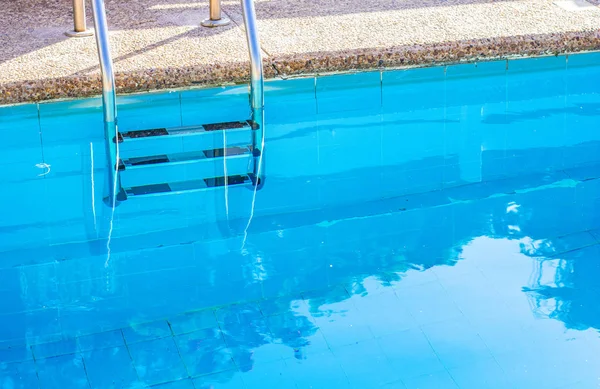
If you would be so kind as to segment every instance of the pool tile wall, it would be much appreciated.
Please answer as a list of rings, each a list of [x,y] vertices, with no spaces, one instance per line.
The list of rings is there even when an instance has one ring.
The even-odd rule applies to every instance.
[[[266,89],[267,158],[265,167],[269,182],[253,204],[256,215],[312,210],[326,204],[346,204],[434,190],[487,180],[513,177],[524,172],[538,172],[582,166],[597,161],[600,137],[593,127],[593,114],[598,111],[592,95],[599,80],[590,79],[586,69],[599,63],[600,54],[573,55],[458,65],[443,67],[311,77],[267,82]],[[181,219],[194,226],[200,218],[211,219],[226,204],[220,192],[163,197],[159,203],[152,199],[140,199],[122,204],[113,216],[117,222],[108,227],[99,222],[112,214],[104,205],[106,157],[104,148],[101,100],[91,99],[0,107],[0,130],[6,140],[0,147],[6,150],[0,159],[3,168],[0,180],[12,187],[2,194],[2,234],[0,244],[3,250],[15,249],[26,243],[37,245],[84,240],[105,235],[100,229],[112,228],[115,236],[139,234],[139,221],[144,220],[148,232],[181,227]],[[120,131],[245,119],[249,116],[247,85],[156,94],[129,95],[118,98]],[[252,211],[251,192],[244,188],[230,188],[230,219],[245,217]],[[290,194],[300,190],[307,194],[300,201],[288,202]],[[36,210],[23,218],[13,211],[25,207]],[[549,97],[565,95],[562,103],[549,103]],[[361,171],[362,182],[355,182],[356,171]],[[531,120],[547,123],[532,127]],[[541,158],[530,158],[536,152]]]

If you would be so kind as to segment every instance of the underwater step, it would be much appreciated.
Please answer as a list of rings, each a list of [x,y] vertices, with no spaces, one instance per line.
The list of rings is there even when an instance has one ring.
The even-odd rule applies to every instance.
[[[195,192],[213,189],[233,185],[252,184],[253,180],[250,174],[240,174],[236,175],[222,176],[202,179],[177,182],[171,182],[155,184],[135,186],[125,188],[128,198],[143,196],[149,196]]]
[[[161,128],[120,132],[118,139],[121,157],[126,158],[142,157],[149,155],[156,155],[208,150],[233,146],[245,146],[252,142],[252,126],[246,121],[231,122],[169,128]],[[117,140],[113,137],[113,142]]]
[[[123,159],[119,167],[123,185],[127,187],[134,187],[161,183],[166,181],[175,182],[202,180],[206,178],[241,175],[245,175],[251,170],[252,155],[251,148],[247,147],[236,147],[220,148],[196,152],[164,154]]]

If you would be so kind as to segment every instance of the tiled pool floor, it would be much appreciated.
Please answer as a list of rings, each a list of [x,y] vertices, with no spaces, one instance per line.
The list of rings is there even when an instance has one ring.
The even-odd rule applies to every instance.
[[[247,236],[235,236],[225,241],[195,242],[147,249],[142,260],[122,251],[93,271],[94,257],[20,266],[21,286],[18,298],[11,299],[10,285],[0,287],[7,299],[2,306],[2,339],[14,339],[0,347],[0,389],[93,388],[232,389],[283,388],[481,389],[490,388],[590,389],[600,387],[600,282],[600,232],[596,230],[600,191],[599,166],[588,167],[486,183],[327,211],[286,219],[282,216],[257,220]],[[126,274],[118,268],[125,265],[140,271]],[[20,300],[25,306],[10,306],[12,300]],[[236,289],[243,289],[243,301],[237,298]]]

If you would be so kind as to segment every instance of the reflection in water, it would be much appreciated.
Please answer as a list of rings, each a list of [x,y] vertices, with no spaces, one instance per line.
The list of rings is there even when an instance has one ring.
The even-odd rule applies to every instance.
[[[0,311],[19,326],[0,327],[0,341],[14,341],[29,345],[64,339],[80,339],[117,330],[128,343],[140,341],[130,336],[140,323],[168,323],[173,341],[192,377],[217,374],[216,382],[235,385],[241,373],[245,380],[267,365],[281,360],[296,373],[295,380],[301,383],[308,365],[331,372],[339,363],[327,364],[327,358],[347,357],[343,370],[350,375],[357,359],[368,363],[383,355],[394,365],[386,381],[437,372],[442,363],[455,366],[516,355],[535,338],[539,344],[563,345],[560,331],[545,328],[532,314],[525,297],[530,297],[537,317],[549,317],[564,322],[568,329],[599,328],[600,311],[593,305],[598,294],[593,281],[599,269],[592,265],[593,249],[576,250],[597,243],[587,231],[597,227],[596,202],[600,181],[592,168],[583,173],[556,171],[497,180],[499,173],[509,177],[521,172],[544,172],[550,162],[557,165],[585,150],[597,150],[597,141],[581,147],[514,149],[506,159],[506,150],[486,150],[476,155],[476,183],[419,194],[380,199],[377,184],[404,186],[406,181],[398,182],[398,172],[416,172],[410,179],[434,180],[438,172],[455,185],[464,184],[465,166],[457,154],[435,155],[386,166],[379,164],[322,175],[317,199],[309,198],[307,185],[312,176],[271,176],[272,185],[260,192],[244,190],[244,196],[235,198],[237,189],[226,187],[226,195],[215,196],[209,207],[226,214],[215,224],[207,214],[191,214],[182,228],[180,215],[166,206],[157,219],[177,222],[177,230],[159,224],[156,231],[130,236],[124,227],[129,219],[137,232],[141,220],[157,220],[150,209],[139,208],[130,214],[107,207],[97,225],[105,239],[52,247],[48,251],[25,251],[33,266],[20,266],[18,272],[6,274],[7,296]],[[178,332],[176,324],[182,313],[208,312],[208,320]],[[98,351],[84,358],[86,366],[94,364],[94,356],[121,366],[122,351],[107,356]],[[146,360],[153,360],[155,334],[137,334],[148,342]],[[288,192],[276,192],[277,187],[289,190],[290,198],[280,198]],[[372,358],[361,358],[368,344]],[[211,387],[206,377],[196,387]],[[355,182],[374,183],[358,188]],[[212,221],[198,226],[198,220]],[[287,387],[278,383],[266,387]]]
[[[385,320],[385,299],[379,295],[393,295],[399,309],[404,305],[397,288],[425,283],[425,288],[433,291],[431,296],[415,295],[421,310],[434,303],[432,299],[445,299],[434,286],[440,281],[438,267],[450,269],[463,261],[467,261],[453,273],[472,293],[487,296],[496,293],[479,289],[482,281],[491,280],[490,289],[498,289],[507,305],[519,303],[518,295],[530,276],[531,264],[537,264],[555,272],[554,282],[558,288],[547,288],[540,269],[534,277],[537,284],[524,291],[536,297],[536,313],[545,305],[544,300],[555,299],[549,317],[563,321],[568,328],[585,329],[589,327],[600,328],[600,312],[594,305],[599,290],[593,282],[600,269],[582,249],[570,260],[549,258],[557,253],[580,248],[582,244],[595,244],[595,239],[581,241],[581,234],[544,240],[551,230],[559,235],[593,224],[596,219],[593,213],[583,212],[589,204],[568,202],[575,190],[585,198],[588,189],[574,181],[568,185],[559,180],[555,183],[542,182],[537,187],[529,181],[527,188],[501,192],[476,200],[455,200],[450,203],[431,203],[428,207],[361,218],[357,217],[249,236],[247,250],[243,256],[234,256],[243,262],[226,265],[218,262],[208,268],[215,279],[225,279],[235,267],[259,258],[263,264],[260,277],[256,277],[256,269],[247,271],[246,283],[259,282],[263,288],[289,296],[267,301],[274,305],[265,310],[257,304],[232,309],[223,316],[221,326],[227,347],[244,371],[249,371],[254,363],[253,355],[266,347],[282,344],[290,348],[284,357],[305,359],[307,350],[317,348],[323,332],[330,348],[332,340],[342,345],[355,343],[361,336],[345,327],[347,323],[358,327],[364,318],[371,332],[374,328],[368,319]],[[357,309],[364,299],[374,305],[371,315],[357,316]],[[511,310],[507,321],[531,322]],[[483,300],[482,307],[487,304],[493,312],[497,300]],[[562,205],[562,213],[548,212],[558,203]],[[474,303],[463,303],[463,313],[473,309]],[[302,293],[304,300],[292,297],[296,291],[316,291]],[[402,310],[394,311],[396,317],[402,316]],[[268,242],[279,241],[270,248]],[[470,276],[462,279],[463,271]]]
[[[600,253],[597,246],[592,246],[573,252],[566,253],[553,258],[538,258],[535,264],[535,269],[530,283],[524,290],[530,298],[535,314],[541,317],[547,317],[564,322],[567,328],[579,330],[586,330],[590,328],[600,329],[600,286],[598,282],[598,276],[600,272],[600,264],[596,261]]]
[[[20,328],[4,327],[0,330],[3,340],[25,338],[28,344],[51,341],[58,337],[83,339],[92,334],[123,328],[124,340],[129,342],[139,323],[167,321],[175,345],[192,377],[215,373],[220,383],[236,382],[239,373],[248,378],[265,365],[283,360],[302,381],[302,370],[325,364],[332,352],[341,359],[355,347],[376,344],[400,375],[425,374],[438,368],[441,361],[453,365],[515,355],[536,338],[554,346],[563,346],[561,333],[543,326],[533,317],[524,296],[532,297],[535,312],[564,322],[568,329],[600,328],[595,277],[600,271],[590,258],[597,256],[596,240],[586,231],[597,225],[595,202],[598,180],[580,180],[560,174],[549,174],[409,196],[345,207],[289,215],[255,216],[246,234],[229,234],[227,238],[137,250],[115,249],[106,269],[106,254],[22,268],[20,296],[9,297],[5,312],[25,312],[14,317]],[[206,313],[208,318],[180,331],[176,324],[181,312]],[[55,319],[43,321],[42,313],[59,312]],[[351,374],[353,358],[341,363]],[[102,356],[106,364],[123,354],[115,352],[112,357]],[[86,364],[94,364],[94,353],[83,358]],[[145,353],[157,352],[149,342]],[[474,336],[471,344],[464,336]],[[205,381],[198,387],[211,387]]]

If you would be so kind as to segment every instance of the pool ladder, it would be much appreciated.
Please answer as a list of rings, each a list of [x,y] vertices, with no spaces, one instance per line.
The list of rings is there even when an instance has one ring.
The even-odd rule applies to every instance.
[[[118,127],[114,71],[110,49],[104,0],[92,0],[96,40],[101,71],[105,142],[108,159],[109,193],[105,203],[113,206],[131,197],[198,191],[230,185],[248,184],[257,189],[264,185],[264,76],[255,9],[253,0],[241,0],[250,60],[250,115],[248,119],[233,122],[200,124],[194,126],[119,132]],[[121,152],[127,153],[127,158],[121,158]],[[160,179],[161,175],[169,179]],[[122,180],[128,183],[122,186]]]

